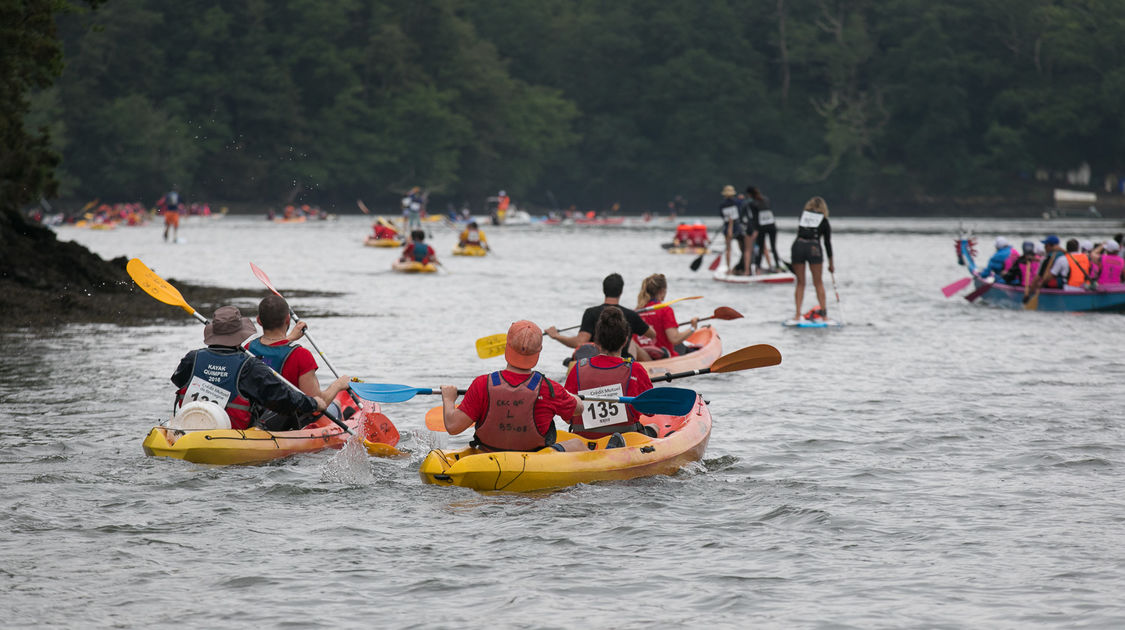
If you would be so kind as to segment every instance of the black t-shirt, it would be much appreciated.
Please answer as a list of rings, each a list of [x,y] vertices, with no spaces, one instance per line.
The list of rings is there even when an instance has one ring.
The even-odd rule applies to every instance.
[[[593,307],[587,308],[584,312],[579,332],[588,332],[593,337],[595,327],[602,311],[608,305],[603,303]],[[633,334],[643,336],[650,326],[634,311],[616,304],[622,310]]]

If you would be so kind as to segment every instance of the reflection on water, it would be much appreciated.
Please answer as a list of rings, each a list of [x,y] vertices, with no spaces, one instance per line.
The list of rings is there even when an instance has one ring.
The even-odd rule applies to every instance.
[[[577,324],[583,308],[600,300],[600,278],[615,270],[625,275],[627,305],[643,277],[658,270],[669,276],[669,297],[704,295],[704,300],[676,306],[680,320],[730,305],[746,318],[717,324],[727,351],[756,343],[773,343],[784,356],[781,366],[684,380],[710,400],[716,423],[705,460],[676,475],[518,496],[423,486],[415,471],[429,448],[463,445],[468,437],[425,432],[422,416],[437,400],[423,396],[387,408],[412,455],[400,460],[372,460],[356,445],[256,467],[216,468],[144,457],[140,440],[171,408],[170,374],[182,353],[201,344],[201,327],[190,318],[150,327],[83,326],[2,333],[9,359],[0,364],[0,464],[3,468],[0,586],[9,624],[81,626],[197,625],[405,626],[622,626],[721,625],[894,627],[1053,626],[1076,619],[1094,627],[1122,624],[1118,492],[1123,479],[1121,315],[1008,312],[941,296],[940,288],[962,276],[951,247],[959,221],[833,218],[840,305],[829,289],[829,311],[845,314],[842,330],[790,330],[778,325],[792,312],[792,286],[739,286],[719,283],[659,247],[672,228],[495,228],[486,231],[497,255],[483,259],[443,256],[448,272],[422,277],[388,273],[393,252],[362,247],[369,223],[359,216],[318,224],[280,225],[231,217],[182,229],[187,244],[165,244],[157,226],[101,232],[59,229],[105,256],[136,255],[163,277],[231,287],[257,286],[248,264],[252,260],[310,321],[310,330],[337,370],[370,380],[422,387],[460,384],[503,363],[476,358],[473,343],[521,318],[562,327]],[[1017,240],[1050,233],[1105,238],[1122,229],[1118,222],[965,221],[987,250],[996,234]],[[559,380],[566,349],[548,340],[539,367]],[[431,227],[438,254],[450,251],[456,236],[444,227]],[[795,218],[782,216],[780,241],[787,250]],[[252,312],[266,288],[237,305]]]

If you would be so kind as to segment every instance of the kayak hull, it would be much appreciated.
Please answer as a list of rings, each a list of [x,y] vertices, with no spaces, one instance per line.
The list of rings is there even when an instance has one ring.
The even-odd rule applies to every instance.
[[[646,369],[650,377],[699,369],[709,368],[713,362],[722,355],[722,345],[720,337],[714,327],[706,326],[696,331],[686,339],[685,343],[700,347],[695,351],[690,353],[658,360],[641,363]]]
[[[702,460],[711,431],[712,420],[708,407],[701,397],[697,397],[696,406],[686,416],[641,416],[641,421],[657,429],[658,437],[654,438],[638,433],[625,433],[626,446],[613,449],[604,449],[609,437],[585,441],[595,445],[597,449],[580,452],[558,452],[548,448],[533,452],[482,452],[470,447],[460,450],[433,450],[424,459],[418,472],[424,483],[435,485],[467,487],[480,491],[524,492],[559,488],[585,483],[631,479],[657,475],[672,475],[689,463]],[[579,437],[564,431],[558,431],[558,442]]]
[[[432,263],[425,264],[414,261],[403,262],[401,261],[395,261],[391,266],[393,271],[404,273],[435,273],[438,267]]]
[[[222,465],[258,464],[300,453],[316,452],[327,448],[340,449],[346,444],[350,436],[337,425],[326,418],[322,418],[302,430],[273,432],[255,428],[242,430],[228,429],[184,431],[162,426],[153,427],[141,444],[147,456],[173,458],[201,464]],[[395,446],[398,441],[398,431],[381,412],[377,403],[363,400],[361,409],[343,422],[353,431],[361,433],[372,440],[384,440],[376,446],[367,446],[369,453],[388,456],[401,454]],[[335,400],[345,408],[354,406],[344,391]]]
[[[480,246],[472,245],[467,245],[463,247],[459,246],[455,246],[452,251],[452,254],[458,256],[466,256],[477,257],[486,256],[488,252],[486,249]]]
[[[366,238],[364,245],[369,247],[386,248],[394,248],[401,247],[405,244],[402,240],[396,239],[379,239],[370,236]]]
[[[1070,291],[1055,289],[1040,289],[1038,297],[1037,311],[1125,311],[1125,284],[1099,286],[1096,291]],[[1024,286],[1008,285],[1001,283],[992,283],[990,289],[981,296],[980,301],[991,305],[1015,309],[1024,309]],[[977,290],[990,283],[974,274],[973,279],[974,286]]]

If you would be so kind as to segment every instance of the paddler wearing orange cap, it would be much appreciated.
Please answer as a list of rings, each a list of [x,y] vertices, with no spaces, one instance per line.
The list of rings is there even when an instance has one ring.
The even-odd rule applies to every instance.
[[[485,451],[535,451],[550,446],[561,451],[565,447],[556,444],[556,432],[553,419],[557,415],[569,423],[577,422],[581,415],[580,402],[561,385],[534,370],[542,347],[542,330],[533,322],[522,320],[511,324],[506,337],[505,357],[507,364],[505,369],[476,377],[468,389],[460,405],[455,407],[457,388],[454,384],[441,386],[445,427],[449,434],[459,434],[471,426],[475,426],[475,434],[470,446]]]

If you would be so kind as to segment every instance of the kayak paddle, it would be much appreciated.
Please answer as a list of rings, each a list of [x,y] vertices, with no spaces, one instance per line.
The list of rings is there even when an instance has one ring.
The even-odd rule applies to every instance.
[[[698,396],[693,390],[673,387],[652,388],[634,397],[605,398],[582,396],[575,393],[576,397],[586,401],[599,402],[617,402],[631,405],[637,412],[647,415],[661,415],[680,416],[688,414],[694,407]],[[445,432],[443,406],[437,406],[430,409],[426,414],[425,421],[427,429],[438,432]]]
[[[373,383],[356,383],[351,385],[359,395],[368,400],[383,403],[395,403],[408,401],[418,395],[441,395],[440,389],[415,387],[397,384]],[[464,394],[466,390],[460,388],[457,394]]]
[[[993,285],[992,283],[983,283],[982,285],[972,292],[966,295],[965,298],[967,301],[972,302],[981,297],[991,289]]]
[[[152,297],[164,303],[182,308],[205,325],[210,322],[206,318],[189,305],[178,290],[156,274],[141,261],[134,257],[127,264],[127,271],[136,284]],[[343,421],[324,414],[346,432],[351,435],[356,435]],[[299,392],[299,389],[271,368],[271,370],[280,380],[291,388]],[[249,351],[243,347],[239,346],[242,351],[249,355]]]
[[[499,333],[492,335],[480,338],[476,342],[476,347],[479,358],[484,359],[495,357],[504,353],[506,342],[506,333]],[[640,313],[666,308],[681,301],[702,299],[703,296],[688,296],[656,304],[634,311]],[[559,330],[557,332],[563,332],[579,328],[582,324]],[[542,335],[546,336],[545,331]]]
[[[713,363],[710,368],[706,368],[683,372],[650,377],[653,382],[662,381],[670,381],[674,379],[711,373],[725,373],[781,364],[782,358],[780,352],[774,347],[768,344],[756,344],[735,351],[722,356]]]
[[[384,443],[393,447],[398,443],[400,436],[395,426],[389,422],[370,423],[366,441]],[[251,269],[256,277],[273,293],[285,300],[283,295],[273,286],[267,274],[259,267],[250,261]],[[306,326],[304,335],[337,379],[340,375],[313,340]],[[348,392],[357,407],[362,407],[362,403],[353,388],[349,385]],[[289,311],[295,323],[301,320],[290,304]]]
[[[947,298],[952,296],[964,288],[972,282],[972,278],[962,278],[942,288],[942,292]]]
[[[712,319],[731,320],[742,318],[744,316],[734,309],[726,306],[722,306],[715,309],[713,315],[699,319],[700,322]],[[690,320],[683,322],[677,323],[677,326],[682,326],[690,323]]]
[[[638,412],[648,415],[661,414],[678,416],[687,414],[693,408],[697,394],[692,390],[668,387],[651,389],[633,397],[625,396],[614,398],[604,398],[575,395],[580,399],[593,401],[616,402],[632,405]],[[440,389],[414,387],[405,385],[372,383],[359,383],[354,385],[357,392],[366,399],[384,403],[404,402],[413,398],[417,395],[441,395]],[[466,390],[459,389],[458,394],[464,394]]]

